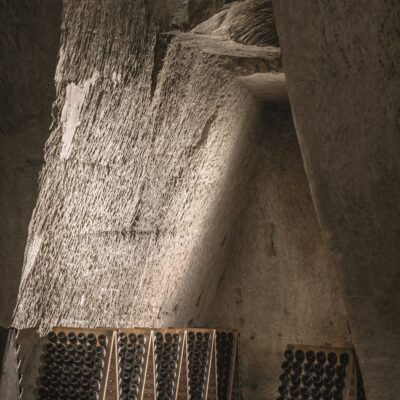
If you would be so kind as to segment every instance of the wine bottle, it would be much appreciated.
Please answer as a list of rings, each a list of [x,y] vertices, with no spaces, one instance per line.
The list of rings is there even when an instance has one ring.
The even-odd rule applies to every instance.
[[[83,345],[87,343],[86,342],[87,338],[85,333],[83,332],[79,332],[77,335],[77,339],[79,343]]]
[[[57,336],[55,332],[51,331],[47,334],[47,340],[52,343],[56,343],[57,341]]]
[[[74,332],[70,332],[67,334],[67,338],[68,340],[71,344],[75,344],[77,341],[76,333]]]
[[[106,347],[108,343],[108,339],[106,335],[102,334],[101,333],[98,337],[98,341],[100,345]]]
[[[65,343],[67,340],[67,338],[65,332],[61,331],[57,333],[57,338],[59,342]]]
[[[304,364],[304,369],[305,373],[310,374],[313,372],[314,368],[313,364],[307,363]]]
[[[325,389],[324,391],[323,389],[322,395],[323,399],[328,400],[332,399],[333,396],[331,391],[329,389]]]
[[[65,352],[65,348],[63,344],[62,343],[58,343],[56,344],[55,345],[55,351],[60,354],[63,354]]]
[[[288,385],[289,379],[290,379],[288,374],[284,373],[282,374],[281,374],[279,378],[282,383],[286,385],[287,383]]]
[[[325,372],[327,376],[332,377],[335,375],[335,368],[331,365],[329,365],[325,367]]]
[[[329,364],[331,365],[335,365],[337,362],[337,357],[336,353],[332,352],[329,352],[327,358]]]
[[[284,352],[284,357],[287,359],[285,360],[292,361],[294,357],[293,352],[293,351],[289,349]]]
[[[278,389],[278,392],[282,395],[286,395],[288,392],[287,386],[285,385],[280,385]]]
[[[299,349],[295,353],[295,357],[296,361],[300,363],[301,365],[305,359],[305,355],[304,351]]]
[[[97,338],[95,334],[90,332],[90,334],[89,332],[86,337],[88,344],[94,346],[92,345],[96,345],[97,341]]]
[[[308,363],[314,363],[315,359],[315,355],[314,351],[310,350],[308,352],[307,350],[305,357],[306,355],[306,361],[307,359]]]
[[[144,335],[142,334],[138,334],[137,336],[138,342],[139,344],[143,344],[143,346],[146,342],[146,339]]]
[[[317,351],[316,358],[318,363],[323,365],[324,363],[325,365],[326,360],[326,356],[324,352],[323,351],[319,351],[318,353]]]
[[[298,398],[300,394],[299,388],[295,386],[291,386],[289,390],[290,395],[294,398]]]
[[[291,369],[291,366],[289,362],[288,361],[284,361],[286,362],[283,362],[281,366],[282,370],[283,370],[287,373],[290,373]]]

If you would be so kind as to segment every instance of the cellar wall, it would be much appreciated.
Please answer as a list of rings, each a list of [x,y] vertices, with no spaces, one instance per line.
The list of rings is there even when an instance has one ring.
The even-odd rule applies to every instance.
[[[194,3],[168,2],[169,15],[158,2],[101,0],[64,1],[61,46],[58,45],[61,5],[59,1],[42,2],[2,1],[2,42],[1,99],[0,176],[0,231],[1,235],[0,326],[9,326],[23,264],[23,273],[14,325],[21,328],[38,326],[42,334],[55,325],[90,326],[228,326],[242,331],[242,364],[244,399],[274,398],[281,352],[288,342],[312,344],[349,343],[351,330],[364,374],[368,399],[394,398],[400,386],[397,377],[400,347],[398,242],[399,198],[398,74],[397,4],[370,0],[371,11],[359,18],[363,4],[350,0],[340,7],[323,3],[274,1],[300,152],[288,109],[267,105],[236,80],[222,57],[200,51],[161,34],[173,27],[186,27],[214,13],[219,1],[205,3],[203,13],[193,15]],[[52,117],[54,122],[43,162],[43,149]],[[59,52],[55,93],[53,79],[58,48]],[[30,217],[35,202],[24,258],[23,254]],[[240,71],[258,63],[238,62]],[[42,173],[38,193],[36,184],[40,169]]]
[[[55,97],[54,76],[59,46],[62,0],[3,0],[0,4],[0,183],[0,327],[9,328],[16,302],[18,287],[20,281],[29,222],[37,197],[39,173],[44,161],[44,145],[50,133],[52,103]]]
[[[277,398],[278,379],[283,350],[287,344],[296,343],[318,345],[351,345],[346,314],[334,269],[315,214],[289,107],[275,107],[267,104],[265,111],[265,128],[258,137],[256,150],[253,156],[256,160],[256,167],[248,186],[248,202],[241,216],[237,219],[233,230],[230,254],[224,274],[218,287],[218,294],[210,312],[212,324],[234,327],[241,332],[241,366],[243,398],[252,400]]]
[[[363,373],[367,398],[377,400],[398,397],[400,386],[399,374],[400,368],[400,267],[399,227],[400,217],[400,137],[399,133],[400,119],[399,111],[400,95],[400,50],[398,25],[400,18],[400,2],[373,0],[368,1],[348,0],[341,2],[275,0],[274,7],[283,55],[284,68],[299,141],[315,207],[341,283],[354,341]]]
[[[150,8],[142,0],[113,2],[109,0],[94,8],[93,1],[83,1],[79,6],[69,1],[64,2],[63,27],[59,61],[56,74],[57,96],[53,129],[47,144],[37,204],[31,222],[18,304],[14,324],[20,328],[39,326],[42,334],[55,325],[74,326],[188,326],[207,310],[226,262],[228,236],[246,198],[245,185],[250,176],[257,131],[262,128],[262,102],[239,83],[224,67],[226,60],[171,42],[161,65],[154,60],[159,43],[158,26]],[[102,12],[113,7],[113,13]]]

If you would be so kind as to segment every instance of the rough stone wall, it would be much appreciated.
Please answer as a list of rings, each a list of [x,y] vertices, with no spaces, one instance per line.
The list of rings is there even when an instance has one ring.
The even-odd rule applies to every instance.
[[[399,34],[400,2],[375,0],[363,1],[348,0],[341,2],[276,0],[274,4],[289,94],[300,144],[313,199],[323,231],[330,248],[343,289],[345,303],[348,310],[353,336],[364,378],[367,398],[377,400],[397,397],[400,389],[400,312],[399,226],[400,220],[400,137],[399,133],[400,121],[399,107],[400,97],[400,49]]]
[[[256,167],[248,186],[248,203],[234,226],[229,259],[225,272],[218,288],[218,294],[212,308],[211,324],[236,327],[241,332],[241,352],[243,399],[275,399],[277,395],[278,379],[283,349],[290,343],[298,343],[320,345],[352,345],[344,306],[334,270],[315,214],[289,108],[268,105],[266,109],[265,128],[258,137],[256,150],[254,154]]]
[[[226,68],[227,62],[216,54],[206,54],[173,40],[163,60],[166,39],[160,34],[168,19],[154,3],[149,7],[141,0],[64,1],[60,57],[56,74],[57,98],[54,109],[55,122],[47,145],[37,204],[31,224],[15,322],[16,327],[38,327],[42,333],[53,325],[100,326],[230,325],[242,331],[244,394],[247,399],[275,398],[280,352],[289,341],[324,344],[350,341],[344,308],[339,295],[335,272],[331,266],[312,205],[300,155],[287,111],[268,105],[266,114],[260,100],[239,83]],[[310,160],[306,157],[308,174],[316,201],[314,179],[309,167]],[[332,154],[327,149],[323,156],[333,165]],[[351,215],[352,209],[343,214],[339,208],[337,216]],[[336,199],[328,206],[336,208]],[[317,142],[323,147],[325,138]],[[242,55],[249,58],[247,50]]]
[[[29,222],[37,196],[38,178],[43,162],[43,146],[50,134],[49,129],[51,121],[51,106],[55,96],[54,76],[58,52],[62,1],[54,0],[0,0],[0,7],[0,326],[9,327],[16,302],[22,267]]]
[[[31,225],[15,323],[19,328],[40,325],[42,331],[54,325],[122,326],[188,324],[208,304],[224,267],[224,238],[242,202],[241,187],[246,178],[260,108],[258,100],[237,82],[218,64],[218,58],[171,43],[159,76],[154,76],[154,57],[157,40],[156,24],[145,4],[139,1],[104,2],[96,6],[90,1],[76,3],[66,1],[64,6],[62,43],[56,77],[57,84],[56,121],[46,148],[46,163],[42,172],[39,196]]]

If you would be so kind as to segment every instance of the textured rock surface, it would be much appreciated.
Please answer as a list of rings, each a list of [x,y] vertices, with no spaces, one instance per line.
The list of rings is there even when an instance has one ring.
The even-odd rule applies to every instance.
[[[289,109],[267,106],[265,118],[265,129],[258,138],[257,149],[254,155],[256,168],[248,187],[249,199],[242,215],[238,218],[232,233],[231,249],[225,272],[218,288],[218,295],[213,306],[212,324],[236,327],[241,333],[241,349],[243,398],[248,399],[273,399],[277,397],[278,378],[283,350],[288,343],[298,343],[320,345],[335,344],[351,344],[343,301],[314,210]]]
[[[4,356],[2,368],[0,376],[0,398],[6,400],[13,400],[19,398],[19,386],[17,369],[18,361],[17,353],[16,348],[16,329],[10,329],[5,348],[5,356]]]
[[[284,67],[299,140],[314,201],[323,230],[334,258],[337,271],[342,283],[345,303],[348,310],[353,334],[366,386],[367,398],[377,400],[397,397],[400,389],[399,373],[400,369],[400,291],[399,247],[400,231],[400,162],[399,107],[400,97],[399,72],[400,50],[398,26],[400,18],[400,2],[371,0],[367,2],[350,0],[339,3],[315,1],[308,2],[277,0],[274,5],[282,47]]]
[[[51,121],[51,104],[55,97],[54,76],[59,45],[59,40],[61,9],[61,1],[55,0],[38,1],[34,0],[1,0],[0,5],[0,326],[9,327],[17,296],[18,287],[20,280],[29,221],[37,196],[38,178],[43,162],[43,150],[44,144],[50,133],[49,128]]]
[[[157,38],[155,25],[143,2],[121,1],[113,13],[103,13],[112,2],[104,2],[101,7],[92,7],[89,1],[78,6],[66,1],[64,10],[62,43],[56,77],[58,115],[46,152],[46,164],[42,174],[39,198],[32,221],[15,324],[20,327],[40,325],[43,330],[53,325],[135,325],[186,324],[202,310],[212,295],[223,268],[224,249],[221,245],[241,204],[241,186],[247,178],[247,172],[259,110],[258,101],[218,64],[218,58],[172,44],[154,86],[154,52]]]
[[[213,16],[197,26],[193,30],[194,33],[224,38],[227,40],[232,40],[246,45],[257,46],[279,46],[279,42],[276,30],[272,7],[272,1],[264,0],[245,0],[227,4],[217,13]]]
[[[247,399],[275,398],[279,354],[289,341],[321,344],[351,341],[335,274],[339,275],[370,399],[396,397],[386,388],[398,389],[398,361],[389,356],[399,350],[398,248],[399,190],[398,82],[389,84],[388,76],[398,77],[395,21],[398,16],[397,4],[368,2],[375,12],[360,15],[351,1],[339,9],[335,4],[276,1],[295,122],[306,169],[306,178],[287,109],[260,104],[265,90],[258,83],[273,82],[284,101],[284,80],[280,70],[279,50],[256,46],[259,36],[242,31],[243,23],[230,24],[224,35],[216,34],[224,21],[220,15],[200,28],[171,40],[161,33],[176,27],[188,29],[216,11],[217,2],[168,2],[166,15],[161,2],[121,0],[65,0],[59,61],[56,75],[57,99],[53,110],[55,119],[46,150],[38,201],[32,218],[15,323],[19,327],[39,327],[42,333],[53,325],[95,326],[182,325],[230,325],[242,331],[244,394]],[[2,112],[3,132],[24,132],[26,138],[39,127],[47,127],[50,113],[30,99],[27,113],[19,101],[35,98],[18,95],[12,112]],[[15,150],[13,136],[4,136],[4,192],[16,181],[11,165],[26,153]],[[21,251],[24,239],[13,231],[25,232],[33,197],[27,194],[28,204],[15,205],[2,196],[2,205],[24,211],[24,223],[2,227]],[[24,115],[45,115],[28,129],[14,128]],[[6,64],[8,74],[15,59],[21,61],[29,78],[31,63],[19,58],[18,46]],[[317,215],[336,262],[331,264],[317,221]],[[19,87],[3,72],[1,83],[7,92]],[[13,241],[7,240],[7,257],[17,263],[22,252],[10,250]],[[23,187],[34,188],[37,166],[27,184],[21,181]],[[45,90],[39,97],[49,107],[51,96]],[[239,26],[238,35],[232,34],[231,26]],[[40,113],[28,111],[34,106],[40,108]],[[2,32],[14,24],[3,23]],[[18,273],[12,277],[15,286],[19,279]],[[319,215],[314,214],[311,197]],[[386,93],[380,102],[377,93]],[[256,97],[245,85],[258,92]]]

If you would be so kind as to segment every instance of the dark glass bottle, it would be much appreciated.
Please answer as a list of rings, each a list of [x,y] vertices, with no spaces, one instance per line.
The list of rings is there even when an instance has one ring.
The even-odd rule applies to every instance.
[[[298,398],[300,395],[300,391],[298,387],[296,386],[291,386],[289,390],[289,392],[292,398]]]
[[[326,355],[323,351],[319,351],[318,353],[317,351],[316,358],[318,363],[323,365],[324,363],[325,365],[326,359]]]
[[[290,378],[292,385],[293,385],[297,387],[298,386],[301,384],[301,380],[299,375],[295,374],[293,376],[292,374]]]
[[[86,334],[83,332],[79,332],[77,335],[77,339],[79,343],[83,345],[86,344],[87,338],[86,339]]]
[[[93,333],[88,333],[87,336],[87,341],[89,344],[90,345],[96,345],[97,341],[97,338],[95,334]]]
[[[335,368],[331,365],[329,365],[325,367],[325,372],[328,377],[333,377],[335,374]]]
[[[324,391],[323,389],[322,396],[324,400],[328,400],[332,399],[333,396],[332,393],[329,389],[325,389]]]
[[[310,374],[313,372],[314,368],[313,364],[307,363],[304,364],[304,369],[305,373]]]
[[[314,365],[313,369],[316,375],[321,376],[324,374],[324,369],[322,365],[321,364],[317,364],[315,365]]]
[[[287,386],[285,385],[280,385],[278,389],[278,392],[282,395],[286,395],[288,392]]]
[[[96,346],[96,352],[99,357],[104,358],[105,358],[106,354],[106,351],[104,347],[102,346]]]
[[[75,332],[69,332],[67,336],[68,341],[72,344],[75,344],[77,342],[77,338]]]
[[[282,370],[286,372],[286,373],[290,373],[291,369],[291,365],[288,361],[284,361],[286,362],[283,362],[281,366]]]
[[[304,399],[308,399],[310,395],[310,392],[308,388],[306,387],[301,387],[300,392],[301,397]]]
[[[45,354],[54,354],[56,350],[56,348],[54,344],[52,343],[48,343],[44,346],[44,350]]]
[[[75,346],[73,344],[69,343],[65,345],[65,351],[72,356],[74,355],[75,351]]]
[[[305,387],[310,387],[312,383],[311,380],[311,376],[308,374],[303,374],[301,378],[302,382]]]
[[[290,379],[288,374],[284,373],[285,374],[281,374],[279,378],[282,383],[286,385],[287,383],[288,385],[289,379]]]
[[[284,354],[285,359],[289,361],[292,361],[294,357],[293,351],[289,349],[285,351]]]
[[[308,352],[307,350],[305,357],[306,355],[306,358],[307,362],[312,364],[313,362],[314,364],[315,359],[315,355],[314,351],[310,350]]]
[[[101,333],[98,337],[98,341],[100,345],[106,347],[108,343],[108,339],[106,335],[102,334]]]
[[[47,334],[47,340],[52,343],[56,343],[57,341],[57,336],[55,332],[51,331]]]
[[[61,343],[65,343],[67,341],[67,337],[65,332],[61,331],[57,333],[57,337],[58,341],[63,342]]]
[[[327,358],[329,364],[331,365],[335,365],[337,362],[337,357],[336,353],[332,352],[329,352]]]
[[[295,353],[295,359],[301,364],[305,359],[305,354],[303,350],[297,350]]]
[[[343,400],[343,392],[340,390],[336,390],[334,391],[333,392],[333,398],[336,400]]]
[[[58,344],[55,344],[55,351],[60,354],[63,354],[65,352],[65,348],[64,344],[60,343],[56,343]]]

